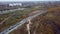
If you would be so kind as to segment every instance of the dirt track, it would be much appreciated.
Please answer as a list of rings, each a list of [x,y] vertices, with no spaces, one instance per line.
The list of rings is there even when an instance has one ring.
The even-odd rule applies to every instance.
[[[47,14],[41,15],[30,21],[32,22],[30,29],[31,27],[31,34],[60,34],[60,11],[57,11],[53,12],[48,12]],[[22,26],[16,30],[11,33],[12,34],[28,34],[27,31],[26,24]]]

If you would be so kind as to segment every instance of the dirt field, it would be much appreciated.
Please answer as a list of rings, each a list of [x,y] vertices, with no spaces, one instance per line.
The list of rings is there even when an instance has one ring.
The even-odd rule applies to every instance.
[[[37,17],[32,20],[31,21],[32,24],[30,26],[30,33],[33,34],[60,34],[60,11],[50,11],[52,12],[49,11],[48,13],[41,15]],[[26,24],[23,25],[17,29],[11,32],[10,34],[28,34]]]

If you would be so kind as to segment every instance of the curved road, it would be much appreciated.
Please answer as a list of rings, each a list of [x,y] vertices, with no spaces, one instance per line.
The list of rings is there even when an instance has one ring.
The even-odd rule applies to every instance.
[[[24,19],[18,23],[17,23],[9,28],[1,32],[0,34],[7,34],[16,29],[25,23],[28,22],[28,19],[32,19],[42,14],[47,13],[47,11],[39,11],[39,12],[35,14]]]

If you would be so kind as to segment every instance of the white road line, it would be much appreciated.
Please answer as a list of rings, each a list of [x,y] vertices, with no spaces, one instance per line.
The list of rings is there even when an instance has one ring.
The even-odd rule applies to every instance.
[[[24,19],[18,23],[17,23],[9,28],[1,32],[0,34],[7,34],[16,29],[25,23],[28,22],[28,19],[32,19],[44,13],[47,13],[47,11],[40,11],[40,12],[32,16],[30,16]]]

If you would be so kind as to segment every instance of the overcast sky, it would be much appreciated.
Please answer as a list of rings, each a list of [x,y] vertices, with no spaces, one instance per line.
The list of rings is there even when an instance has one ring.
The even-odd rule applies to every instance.
[[[1,1],[60,1],[58,0],[0,0]]]

